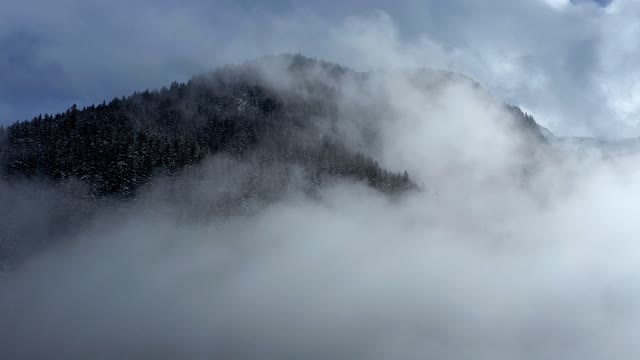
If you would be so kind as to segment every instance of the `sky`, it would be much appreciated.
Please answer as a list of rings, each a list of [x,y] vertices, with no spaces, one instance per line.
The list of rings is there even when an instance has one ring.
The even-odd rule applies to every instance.
[[[0,8],[0,123],[5,125],[46,112],[62,112],[75,103],[82,106],[149,88],[156,88],[229,63],[235,63],[269,54],[293,52],[341,63],[361,71],[379,69],[400,63],[383,53],[363,52],[359,46],[364,38],[382,43],[409,60],[401,66],[446,69],[463,73],[477,80],[499,99],[518,105],[535,116],[540,123],[559,135],[621,137],[640,136],[640,80],[640,65],[634,60],[640,54],[638,16],[640,12],[640,0],[458,0],[394,1],[334,0],[320,1],[191,0],[180,2],[141,0],[129,1],[63,0],[53,3],[43,0],[29,0],[21,2],[4,2]]]

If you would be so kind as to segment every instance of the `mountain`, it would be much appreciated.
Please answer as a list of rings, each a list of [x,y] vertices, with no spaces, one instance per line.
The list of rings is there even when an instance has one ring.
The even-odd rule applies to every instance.
[[[0,221],[9,230],[0,234],[0,263],[42,247],[74,229],[80,228],[100,209],[117,204],[143,202],[153,193],[179,207],[180,216],[192,221],[212,216],[224,217],[247,213],[276,202],[293,189],[312,197],[323,187],[344,180],[363,183],[376,191],[392,196],[420,188],[404,168],[386,169],[379,164],[383,132],[378,125],[387,121],[389,111],[384,104],[385,93],[368,96],[364,102],[359,102],[358,94],[369,94],[376,74],[357,72],[339,65],[297,55],[270,56],[238,65],[226,66],[183,83],[175,82],[158,90],[147,90],[80,109],[73,104],[66,112],[53,115],[46,114],[0,129],[0,169],[2,177],[0,196],[4,204],[27,203],[33,204],[4,212]],[[419,70],[406,75],[429,96],[429,92],[451,82],[461,82],[484,94],[484,90],[472,80],[456,73],[432,70]],[[513,126],[532,144],[546,143],[545,129],[517,107],[504,105],[512,115]],[[42,209],[46,224],[36,227],[21,219],[30,218],[34,207]]]
[[[372,159],[323,134],[320,124],[311,120],[323,118],[335,121],[337,91],[320,82],[305,81],[305,94],[279,91],[261,78],[258,68],[274,58],[261,61],[223,68],[208,74],[195,77],[186,83],[172,83],[168,88],[134,93],[130,96],[79,109],[74,105],[64,113],[38,116],[30,121],[16,123],[2,131],[1,163],[6,177],[18,177],[57,180],[76,178],[89,186],[92,194],[97,196],[116,195],[131,197],[154,176],[161,174],[172,175],[197,164],[210,155],[223,154],[239,161],[253,161],[263,166],[272,166],[277,162],[301,167],[310,181],[319,181],[323,178],[339,176],[365,182],[382,192],[393,192],[415,187],[406,174],[389,172],[383,169]],[[338,66],[301,57],[288,56],[288,72],[302,77],[317,65],[336,78],[350,71]],[[333,126],[325,122],[321,126]]]

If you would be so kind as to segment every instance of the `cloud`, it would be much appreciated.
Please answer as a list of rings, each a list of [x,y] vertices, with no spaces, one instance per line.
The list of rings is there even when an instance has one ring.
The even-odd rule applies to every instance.
[[[390,52],[382,50],[363,59],[352,38],[340,39],[341,30],[353,38],[381,36],[380,40],[395,47],[407,60],[404,65],[444,67],[459,71],[476,79],[504,100],[522,105],[534,113],[539,121],[559,134],[576,135],[631,136],[637,133],[635,96],[632,86],[637,70],[633,62],[619,63],[637,56],[633,32],[638,3],[630,0],[619,0],[602,7],[592,1],[535,1],[517,2],[501,0],[480,3],[469,0],[410,2],[401,5],[385,1],[363,1],[331,2],[324,4],[281,1],[266,5],[260,2],[206,2],[193,0],[177,6],[168,2],[117,1],[107,6],[103,2],[66,0],[55,5],[39,0],[6,5],[0,16],[0,42],[6,61],[0,61],[0,74],[12,80],[1,85],[0,92],[13,95],[3,98],[3,124],[44,112],[63,111],[73,103],[89,104],[147,88],[159,87],[230,62],[242,61],[268,53],[301,52],[354,66],[361,70],[401,59],[388,59]],[[20,58],[18,70],[6,60]],[[54,10],[65,9],[62,15]]]
[[[249,216],[193,222],[175,217],[192,199],[177,203],[152,193],[135,205],[102,209],[91,224],[39,256],[33,258],[0,280],[0,309],[0,346],[6,358],[85,358],[89,357],[184,358],[316,358],[375,359],[432,357],[442,359],[598,359],[608,356],[625,359],[637,355],[638,285],[637,213],[638,173],[636,155],[604,161],[539,150],[523,139],[498,101],[465,78],[404,71],[403,66],[417,60],[404,57],[415,52],[397,44],[389,20],[379,14],[368,20],[377,24],[370,31],[387,40],[369,44],[370,36],[344,36],[345,41],[359,41],[359,51],[370,55],[382,49],[393,50],[378,63],[397,69],[373,73],[365,87],[345,79],[339,109],[345,125],[371,125],[381,137],[372,151],[387,167],[407,167],[426,190],[393,200],[358,184],[340,183],[321,191],[314,201],[293,191],[283,200]],[[196,200],[215,195],[208,182],[192,189],[178,180]],[[526,179],[518,170],[533,151],[539,168]],[[269,67],[266,78],[285,88],[294,82],[276,71]],[[358,108],[380,116],[353,117]],[[359,139],[355,132],[348,137],[356,147]],[[363,26],[360,19],[344,28]],[[317,81],[330,78],[317,73]]]
[[[0,324],[0,348],[5,358],[131,358],[325,358],[570,359],[633,358],[638,352],[638,226],[634,214],[639,213],[637,155],[612,159],[586,158],[527,147],[496,97],[524,104],[561,133],[620,134],[634,129],[635,98],[628,95],[634,76],[635,28],[630,26],[637,3],[619,0],[604,8],[583,4],[556,9],[541,2],[493,1],[493,8],[475,1],[411,3],[409,11],[376,2],[380,11],[361,11],[364,3],[345,3],[346,15],[330,4],[294,7],[283,1],[272,11],[251,3],[219,7],[194,1],[179,9],[164,1],[155,5],[112,3],[110,8],[71,1],[55,4],[70,11],[56,17],[46,3],[30,18],[26,6],[11,5],[0,23],[1,34],[15,34],[15,27],[41,31],[3,44],[22,60],[35,56],[11,82],[26,81],[34,69],[46,69],[30,80],[45,81],[52,72],[72,90],[66,97],[91,100],[140,86],[140,82],[164,82],[216,64],[270,52],[304,50],[363,69],[376,70],[365,88],[348,81],[341,85],[340,114],[349,121],[340,129],[351,145],[367,151],[393,170],[408,168],[426,190],[394,201],[358,184],[341,183],[322,191],[314,202],[293,191],[284,200],[249,216],[199,222],[179,220],[184,203],[169,201],[152,191],[135,206],[99,209],[93,221],[0,279]],[[8,206],[0,213],[4,231],[27,231],[30,240],[38,240],[61,219],[69,219],[64,194],[25,187],[2,189],[0,196]],[[461,76],[443,79],[433,72],[407,72],[414,67],[445,67],[471,74],[491,90],[488,94]],[[361,126],[373,126],[380,136],[372,148],[362,141]],[[208,183],[192,188],[192,200],[215,196]],[[519,171],[532,152],[538,169],[525,180]],[[286,88],[290,82],[271,71],[267,78]]]
[[[569,0],[541,0],[541,1],[554,9],[559,10],[561,10],[571,5],[571,1]]]

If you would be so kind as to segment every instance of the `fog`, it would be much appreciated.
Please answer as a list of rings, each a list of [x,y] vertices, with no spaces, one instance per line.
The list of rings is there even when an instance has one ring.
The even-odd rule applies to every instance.
[[[341,85],[342,128],[330,136],[342,136],[352,147],[366,151],[394,172],[407,168],[422,189],[392,199],[358,183],[340,182],[322,190],[314,199],[306,196],[295,186],[279,201],[244,215],[193,221],[176,215],[184,204],[163,198],[161,186],[149,188],[137,204],[99,208],[89,224],[0,277],[0,353],[5,359],[73,358],[408,359],[627,359],[638,354],[639,255],[636,195],[640,195],[638,157],[582,157],[533,144],[516,126],[500,102],[464,77],[436,78],[434,74],[417,77],[395,61],[399,56],[388,56],[387,70],[373,73],[365,88],[347,78]],[[35,212],[45,201],[19,195],[7,211],[23,206],[37,229],[54,211]],[[208,184],[183,182],[197,200],[215,196],[213,177]],[[295,81],[269,67],[264,74],[277,87],[295,89]],[[383,41],[377,46],[360,39],[360,49],[396,51]],[[372,126],[379,136],[370,144],[359,130]],[[517,168],[532,161],[537,170],[525,177]],[[368,109],[378,116],[355,117],[356,109]],[[216,167],[225,159],[211,158],[203,166]],[[34,193],[13,187],[3,193]]]

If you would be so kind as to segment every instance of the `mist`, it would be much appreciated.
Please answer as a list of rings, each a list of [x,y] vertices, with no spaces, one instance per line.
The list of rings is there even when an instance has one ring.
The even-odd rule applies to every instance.
[[[180,201],[162,196],[166,179],[155,179],[135,204],[109,204],[93,210],[91,221],[0,277],[0,355],[5,359],[82,358],[399,359],[632,359],[640,350],[637,342],[640,299],[637,235],[640,229],[634,215],[640,211],[635,195],[640,195],[639,156],[632,154],[618,157],[584,156],[530,142],[498,99],[464,76],[410,72],[424,53],[400,48],[393,37],[369,36],[379,29],[356,24],[344,37],[344,44],[384,69],[369,73],[365,84],[346,77],[337,83],[319,68],[313,77],[340,88],[338,128],[327,127],[328,136],[345,141],[349,147],[363,151],[394,171],[407,169],[422,187],[392,199],[356,181],[337,181],[311,197],[305,195],[294,176],[285,194],[275,202],[253,206],[252,211],[223,218],[181,216],[194,201],[210,201],[220,195],[214,171],[228,160],[212,157],[200,165],[204,174],[198,182],[186,175],[178,179],[188,200]],[[57,212],[42,207],[47,201],[29,186],[50,195],[45,184],[0,189],[1,197],[13,199],[5,211],[33,220],[32,229],[43,230]],[[281,63],[262,69],[264,80],[282,91],[300,91],[300,82],[280,71]],[[252,171],[249,165],[237,169],[239,179]],[[523,176],[521,166],[532,164],[536,170]]]

